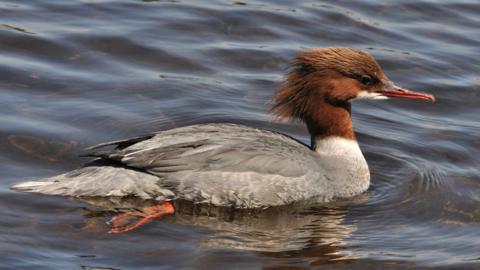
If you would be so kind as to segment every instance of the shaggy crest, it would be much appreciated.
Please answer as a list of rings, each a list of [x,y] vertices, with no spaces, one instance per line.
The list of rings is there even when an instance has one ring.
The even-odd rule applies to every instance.
[[[377,62],[372,56],[367,53],[357,49],[338,47],[331,47],[327,48],[317,48],[308,50],[301,53],[294,60],[292,66],[292,71],[288,74],[284,83],[275,94],[273,100],[273,105],[269,111],[275,116],[281,119],[288,119],[297,118],[303,120],[313,111],[319,106],[318,99],[313,97],[324,94],[321,90],[324,89],[332,88],[327,79],[327,75],[334,76],[342,76],[360,80],[363,75],[370,75],[375,78],[386,78]]]

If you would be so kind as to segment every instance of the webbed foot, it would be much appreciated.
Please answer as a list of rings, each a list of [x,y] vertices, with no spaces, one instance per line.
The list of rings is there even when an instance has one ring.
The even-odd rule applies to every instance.
[[[131,231],[136,229],[150,222],[154,219],[160,218],[164,216],[169,214],[173,214],[175,211],[173,204],[170,202],[161,202],[163,203],[156,204],[149,206],[144,207],[138,210],[134,211],[120,213],[112,217],[109,223],[110,223],[112,227],[109,233],[121,233]]]

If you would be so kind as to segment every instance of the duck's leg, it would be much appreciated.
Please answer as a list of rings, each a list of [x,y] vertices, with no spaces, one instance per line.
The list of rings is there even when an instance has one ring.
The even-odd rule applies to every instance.
[[[175,210],[173,204],[170,202],[164,202],[144,207],[137,211],[125,212],[116,215],[109,221],[112,226],[110,233],[118,233],[127,232],[135,229],[143,225],[148,223],[154,219],[163,217],[163,216],[174,213]]]

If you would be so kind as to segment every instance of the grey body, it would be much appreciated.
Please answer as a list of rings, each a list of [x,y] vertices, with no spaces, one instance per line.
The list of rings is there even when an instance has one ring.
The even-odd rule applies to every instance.
[[[289,204],[294,202],[310,200],[326,202],[338,197],[346,197],[358,194],[366,190],[369,184],[369,176],[368,167],[356,142],[335,137],[317,141],[317,151],[285,135],[271,131],[232,124],[202,124],[162,131],[149,136],[102,144],[89,148],[93,151],[89,155],[112,162],[108,164],[90,165],[64,174],[41,180],[21,183],[12,187],[17,190],[47,194],[80,197],[112,197],[135,196],[145,199],[166,200],[178,198],[195,202],[240,208],[255,208]],[[117,146],[111,150],[102,150],[110,146]]]

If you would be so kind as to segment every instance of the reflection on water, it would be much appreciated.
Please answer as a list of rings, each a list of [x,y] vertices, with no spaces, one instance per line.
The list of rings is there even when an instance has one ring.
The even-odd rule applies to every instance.
[[[347,205],[359,204],[366,201],[366,196],[362,195],[348,201],[338,202],[334,204],[314,206],[307,203],[273,208],[262,210],[235,210],[228,208],[222,208],[205,205],[198,205],[183,201],[175,201],[175,214],[167,219],[168,223],[196,226],[211,230],[212,234],[198,240],[196,246],[200,248],[222,248],[271,253],[295,251],[315,247],[328,247],[328,253],[317,255],[330,256],[337,258],[346,256],[336,252],[335,247],[343,246],[343,240],[356,230],[355,226],[351,224],[343,224],[344,218],[348,210]],[[91,198],[84,200],[96,208],[87,208],[85,213],[87,217],[104,218],[120,210],[125,211],[129,209],[141,209],[149,203],[131,198],[122,200],[114,198],[108,200],[101,198]],[[87,223],[86,229],[100,230],[96,220]]]
[[[473,269],[479,268],[480,176],[480,124],[479,119],[480,83],[478,61],[480,57],[480,4],[474,1],[271,1],[134,1],[60,1],[46,0],[19,2],[0,0],[0,210],[0,269],[100,269],[177,268],[228,269],[233,265],[250,269],[300,269],[316,267],[323,269]],[[153,131],[204,122],[235,122],[285,132],[305,142],[309,141],[305,128],[297,123],[276,123],[265,113],[272,92],[279,86],[291,58],[302,48],[334,45],[351,46],[367,50],[377,58],[390,78],[402,86],[435,94],[438,103],[430,104],[397,100],[355,103],[353,107],[354,126],[371,170],[372,186],[365,195],[350,200],[327,205],[296,205],[259,211],[235,211],[176,202],[177,212],[130,233],[109,235],[106,222],[115,211],[140,206],[145,202],[125,201],[77,200],[11,192],[8,186],[19,181],[55,175],[75,168],[89,160],[78,156],[84,147],[96,143],[145,134]]]

